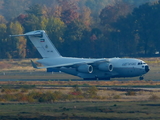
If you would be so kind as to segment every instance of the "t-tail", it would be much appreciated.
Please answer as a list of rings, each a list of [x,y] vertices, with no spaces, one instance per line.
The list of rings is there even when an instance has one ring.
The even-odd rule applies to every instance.
[[[28,36],[31,41],[36,48],[43,58],[50,58],[61,57],[61,56],[57,50],[48,37],[44,30],[36,30],[38,31],[34,31],[23,34],[17,35],[9,35],[12,37],[24,36]]]

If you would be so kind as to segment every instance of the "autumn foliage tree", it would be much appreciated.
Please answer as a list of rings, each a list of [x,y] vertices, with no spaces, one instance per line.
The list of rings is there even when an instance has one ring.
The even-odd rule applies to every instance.
[[[30,40],[24,40],[28,38],[21,37],[17,38],[13,38],[7,37],[11,34],[19,34],[41,29],[46,31],[46,32],[53,43],[63,56],[88,57],[92,57],[96,58],[101,57],[113,57],[117,56],[121,57],[128,56],[153,56],[156,51],[160,51],[159,43],[159,17],[160,1],[158,0],[91,0],[44,0],[15,0],[17,1],[9,0],[2,0],[0,4],[0,58],[28,58],[35,57],[37,58],[41,57],[37,50],[34,47]],[[140,6],[138,6],[143,3],[147,3]],[[137,7],[134,9],[132,8]]]
[[[78,8],[77,4],[78,0],[57,0],[57,1],[59,4],[61,8],[61,16],[60,17],[63,22],[67,24],[68,23],[69,23],[79,18]]]
[[[10,47],[8,48],[9,50],[8,56],[9,54],[13,56],[11,57],[18,58],[25,58],[26,56],[26,41],[24,37],[16,37],[18,38],[9,39],[7,42],[7,43]],[[23,34],[23,29],[20,23],[16,21],[16,22],[13,23],[12,21],[9,26],[9,30],[10,34]]]

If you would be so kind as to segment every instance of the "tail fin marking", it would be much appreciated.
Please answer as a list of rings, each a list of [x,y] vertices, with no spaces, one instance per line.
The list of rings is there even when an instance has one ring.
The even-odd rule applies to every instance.
[[[61,56],[55,47],[50,40],[45,32],[46,31],[40,30],[35,31],[30,32],[20,35],[11,35],[11,37],[14,36],[12,37],[23,36],[28,36],[31,41],[36,48],[43,58],[48,58],[61,57]]]
[[[45,32],[46,31],[40,30],[42,31],[38,31],[42,33],[43,34],[39,37],[40,36],[36,37],[38,36],[29,36],[29,38],[34,45],[37,49],[43,58],[59,57],[61,57],[61,56],[55,47],[50,40]]]

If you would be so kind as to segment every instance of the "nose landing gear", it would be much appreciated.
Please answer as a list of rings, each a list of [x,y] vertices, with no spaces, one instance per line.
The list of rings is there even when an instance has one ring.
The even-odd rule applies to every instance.
[[[144,78],[145,77],[141,76],[140,75],[139,80],[143,80]]]

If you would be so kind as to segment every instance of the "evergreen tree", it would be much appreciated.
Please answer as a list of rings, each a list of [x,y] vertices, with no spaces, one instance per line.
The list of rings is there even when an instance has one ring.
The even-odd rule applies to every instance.
[[[68,56],[68,55],[71,56],[80,56],[78,55],[84,52],[82,48],[81,50],[81,42],[85,43],[85,41],[80,41],[82,40],[84,36],[83,36],[85,29],[86,31],[86,26],[80,21],[77,20],[73,21],[67,25],[66,31],[64,33],[64,39],[63,48],[63,52],[65,52],[64,54]]]
[[[4,24],[0,24],[0,58],[6,58],[6,51],[7,53],[6,48],[8,48],[7,44],[6,46],[6,34],[7,26]]]

